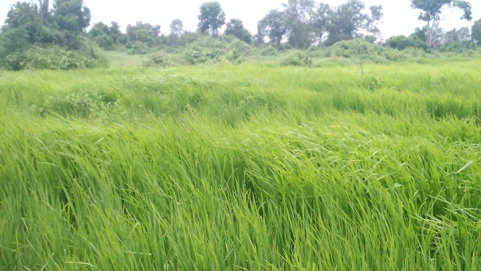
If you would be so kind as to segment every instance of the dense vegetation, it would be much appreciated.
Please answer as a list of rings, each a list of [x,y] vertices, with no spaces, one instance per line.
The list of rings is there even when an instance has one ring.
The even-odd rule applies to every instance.
[[[11,7],[0,35],[0,270],[481,270],[480,220],[481,216],[481,123],[480,68],[481,20],[474,22],[473,27],[444,31],[438,27],[442,12],[452,7],[462,10],[464,19],[472,20],[471,5],[467,1],[437,0],[411,0],[412,6],[422,12],[419,18],[427,24],[408,36],[393,36],[381,44],[377,25],[383,15],[381,6],[368,7],[360,0],[350,0],[336,7],[310,0],[290,0],[260,19],[256,35],[251,34],[240,19],[227,18],[218,1],[201,4],[197,32],[185,31],[181,20],[173,20],[168,36],[160,26],[138,21],[123,32],[117,22],[94,24],[90,29],[91,13],[81,0],[55,0],[51,9],[48,0],[40,0],[37,4],[20,2]]]
[[[437,57],[442,53],[450,54],[475,55],[480,41],[480,21],[475,22],[471,29],[467,27],[445,31],[439,27],[442,11],[448,8],[458,8],[464,12],[463,19],[472,20],[471,5],[465,1],[427,0],[411,0],[412,7],[422,11],[419,19],[427,23],[426,27],[418,28],[409,36],[394,36],[384,42],[380,40],[378,24],[383,17],[383,6],[366,6],[361,0],[350,0],[337,6],[333,6],[312,0],[289,0],[277,9],[271,10],[258,22],[257,33],[253,34],[248,31],[241,20],[236,18],[226,19],[226,14],[218,2],[205,2],[200,6],[198,18],[198,29],[194,32],[184,30],[183,22],[178,19],[173,20],[168,35],[161,26],[139,21],[128,25],[124,32],[117,22],[106,23],[100,22],[93,24],[89,30],[92,15],[90,9],[84,6],[83,0],[54,0],[52,8],[47,0],[38,0],[39,4],[19,2],[12,6],[0,34],[0,69],[14,70],[39,69],[66,70],[84,68],[107,67],[108,62],[102,49],[136,55],[149,55],[146,66],[194,65],[227,61],[234,63],[241,63],[249,59],[257,60],[258,56],[285,55],[279,64],[312,65],[312,57],[337,57],[346,60],[359,59],[362,51],[367,62],[404,61],[414,55]],[[341,53],[337,48],[344,48]]]
[[[273,270],[479,270],[481,266],[479,235],[481,173],[479,169],[481,146],[480,61],[459,59],[449,61],[427,60],[425,64],[367,65],[363,77],[357,66],[311,68],[253,64],[147,69],[122,68],[68,71],[3,72],[0,77],[0,255],[0,270]]]

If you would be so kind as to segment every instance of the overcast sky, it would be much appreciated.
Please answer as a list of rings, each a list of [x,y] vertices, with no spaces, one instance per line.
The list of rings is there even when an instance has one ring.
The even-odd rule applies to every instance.
[[[170,24],[173,19],[181,19],[184,23],[184,30],[195,31],[197,24],[197,19],[200,5],[207,0],[175,0],[171,1],[163,0],[84,0],[84,4],[92,10],[92,23],[117,21],[124,31],[127,24],[133,24],[137,21],[147,22],[153,24],[160,24],[162,33],[168,33]],[[424,24],[416,19],[421,11],[410,8],[410,0],[364,0],[367,6],[374,5],[382,5],[384,9],[384,17],[380,27],[384,40],[394,35],[410,35],[416,27]],[[242,19],[246,27],[253,33],[257,33],[257,23],[269,10],[280,8],[282,4],[288,0],[218,0],[225,12],[227,20],[234,18]],[[472,26],[473,22],[460,21],[461,11],[448,11],[444,13],[444,20],[441,26],[447,30],[464,26]],[[10,7],[19,0],[0,0],[0,22],[4,22],[7,13]],[[481,0],[467,0],[472,4],[474,21],[481,18]],[[346,0],[317,0],[335,6],[348,1]],[[29,2],[38,2],[35,0],[25,0]]]

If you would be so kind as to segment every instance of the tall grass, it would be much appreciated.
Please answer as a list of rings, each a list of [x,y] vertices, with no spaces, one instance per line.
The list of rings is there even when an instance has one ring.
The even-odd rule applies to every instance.
[[[481,172],[479,168],[481,148],[479,60],[430,65],[402,64],[367,67],[365,77],[353,66],[310,69],[252,65],[205,67],[180,67],[164,69],[100,69],[86,71],[1,73],[0,85],[0,270],[444,270],[477,270],[481,268],[480,222]]]

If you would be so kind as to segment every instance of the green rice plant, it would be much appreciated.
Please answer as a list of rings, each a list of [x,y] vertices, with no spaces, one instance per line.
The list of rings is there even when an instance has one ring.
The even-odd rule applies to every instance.
[[[362,77],[355,65],[313,68],[246,63],[234,65],[167,67],[161,69],[127,68],[63,71],[2,72],[0,82],[0,270],[477,270],[481,268],[481,247],[479,240],[481,173],[480,167],[481,137],[479,102],[479,59],[450,61],[430,60],[424,65],[409,63],[366,66]]]

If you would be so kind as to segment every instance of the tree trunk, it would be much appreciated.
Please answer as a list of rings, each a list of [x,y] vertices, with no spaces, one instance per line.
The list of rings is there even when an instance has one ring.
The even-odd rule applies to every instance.
[[[47,21],[49,14],[49,0],[39,0],[40,10],[40,14],[42,23],[45,24]]]

